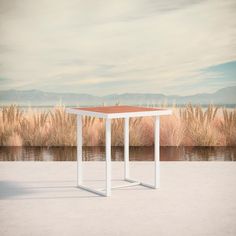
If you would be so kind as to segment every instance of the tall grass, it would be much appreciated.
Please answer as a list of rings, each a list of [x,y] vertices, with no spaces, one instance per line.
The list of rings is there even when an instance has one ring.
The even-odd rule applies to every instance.
[[[210,106],[206,110],[199,106],[188,105],[183,108],[172,107],[173,115],[167,116],[161,118],[161,131],[160,140],[162,146],[236,146],[236,109],[232,110]],[[65,113],[65,107],[61,106],[57,106],[49,111],[44,111],[40,112],[36,110],[29,109],[23,112],[19,107],[12,105],[8,107],[1,108],[0,113],[0,146],[72,146],[76,145],[76,116]],[[142,118],[130,118],[130,146],[148,146],[153,145],[153,127],[154,123],[152,117],[146,117]],[[103,119],[87,117],[83,117],[83,144],[86,146],[98,146],[105,145],[105,123]],[[123,135],[124,119],[114,119],[112,122],[112,146],[123,146]]]
[[[22,144],[22,140],[20,136],[21,127],[21,123],[23,119],[23,113],[17,106],[13,105],[11,106],[2,108],[0,118],[0,144],[2,145],[6,145],[21,146]]]
[[[65,107],[61,106],[59,106],[54,108],[54,109],[50,111],[49,116],[48,122],[49,124],[49,130],[50,132],[47,146],[71,146],[75,145],[76,141],[76,117],[65,112]]]
[[[41,113],[32,112],[31,114],[25,115],[25,116],[20,123],[20,126],[19,133],[22,140],[23,145],[30,146],[46,146],[48,142],[50,131],[48,123],[48,113],[45,112]]]
[[[199,106],[193,107],[192,105],[188,105],[182,112],[180,109],[180,116],[185,127],[185,137],[189,137],[189,142],[193,144],[194,147],[196,145],[201,146],[214,146],[218,144],[218,140],[214,123],[218,108],[211,105],[204,112],[203,109]]]
[[[228,111],[227,109],[223,109],[223,115],[224,119],[220,122],[220,126],[221,130],[224,135],[226,144],[230,146],[235,146],[236,144],[236,109],[233,111]]]

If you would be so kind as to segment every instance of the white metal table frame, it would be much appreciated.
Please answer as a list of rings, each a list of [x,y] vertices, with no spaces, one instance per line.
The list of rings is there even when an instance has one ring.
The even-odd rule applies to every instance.
[[[131,186],[140,185],[151,188],[155,189],[160,188],[160,116],[165,115],[169,115],[173,112],[168,109],[164,109],[149,111],[133,112],[111,113],[106,113],[83,110],[78,108],[67,108],[65,112],[77,115],[77,187],[102,196],[111,196],[111,189]],[[83,116],[90,116],[105,119],[105,137],[106,169],[106,185],[105,189],[94,189],[87,186],[83,185],[83,179],[82,175],[83,171],[82,150],[82,126],[83,128],[82,119]],[[154,164],[155,168],[154,175],[154,184],[150,184],[138,181],[130,178],[129,167],[129,118],[134,117],[143,117],[146,116],[154,116]],[[111,120],[118,118],[124,118],[124,180],[128,182],[127,184],[119,186],[112,187],[111,184]]]

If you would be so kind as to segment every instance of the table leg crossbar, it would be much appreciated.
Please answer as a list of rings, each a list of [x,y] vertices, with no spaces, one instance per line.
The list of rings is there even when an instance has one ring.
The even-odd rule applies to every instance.
[[[99,189],[97,190],[86,186],[82,184],[82,125],[82,116],[78,114],[77,119],[77,187],[96,194],[103,196],[111,196],[111,189],[134,186],[139,185],[146,187],[155,189],[160,187],[160,173],[159,158],[160,154],[159,141],[159,135],[160,123],[159,116],[156,116],[155,119],[154,142],[155,146],[154,150],[155,168],[154,184],[149,184],[131,179],[130,180],[129,173],[129,118],[125,118],[124,127],[124,180],[130,183],[112,187],[111,184],[111,119],[106,119],[106,185],[105,189]]]
[[[150,188],[156,188],[155,185],[147,184],[143,182],[135,181],[137,180],[128,179],[124,179],[124,181],[130,182],[126,184],[123,184],[111,187],[111,189],[116,189],[128,187],[137,186],[139,185]],[[106,193],[106,189],[102,188],[104,189],[97,189],[97,190],[87,186],[83,185],[79,184],[81,185],[76,186],[79,188],[90,192],[93,193],[103,196],[107,196]]]
[[[111,189],[117,189],[125,187],[128,187],[140,185],[140,182],[131,182],[133,183],[129,183],[115,186],[111,187]],[[101,189],[98,191],[103,191],[106,189]]]
[[[149,184],[142,182],[136,182],[138,181],[131,179],[127,179],[127,178],[124,180],[132,183],[138,183],[138,185],[139,185],[150,188],[156,189],[156,186],[151,184]]]
[[[89,192],[103,196],[107,196],[106,192],[103,191],[105,190],[98,190],[88,187],[84,185],[79,184],[79,185],[76,186],[79,188],[85,190]]]

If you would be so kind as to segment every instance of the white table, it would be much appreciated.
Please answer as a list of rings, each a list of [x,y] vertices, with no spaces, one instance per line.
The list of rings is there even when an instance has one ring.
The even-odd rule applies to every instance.
[[[77,115],[77,186],[82,189],[104,196],[111,196],[111,188],[117,188],[136,185],[140,185],[155,189],[160,187],[160,143],[159,139],[160,127],[160,116],[165,115],[169,115],[173,112],[168,109],[152,108],[148,107],[126,106],[102,106],[104,107],[68,108],[67,107],[66,112]],[[104,118],[106,121],[105,130],[106,128],[106,188],[103,190],[97,190],[84,185],[83,186],[82,169],[83,168],[82,161],[82,116],[90,116],[100,118]],[[154,183],[153,185],[135,180],[131,179],[129,173],[129,117],[143,117],[145,116],[155,116],[154,135],[154,150],[155,170]],[[111,120],[116,118],[124,118],[124,179],[128,184],[121,186],[111,187]]]

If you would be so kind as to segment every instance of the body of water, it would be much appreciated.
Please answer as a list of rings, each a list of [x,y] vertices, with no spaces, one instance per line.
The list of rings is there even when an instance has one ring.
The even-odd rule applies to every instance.
[[[48,148],[44,147],[0,147],[0,161],[76,161],[76,147],[52,147]],[[169,147],[161,147],[160,153],[160,157],[161,161],[236,161],[236,147]],[[154,151],[153,147],[130,147],[130,161],[153,161]],[[83,160],[88,161],[105,161],[105,147],[83,147]],[[124,151],[123,147],[112,147],[112,161],[123,161],[124,157]]]

